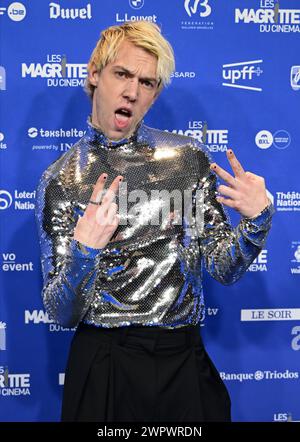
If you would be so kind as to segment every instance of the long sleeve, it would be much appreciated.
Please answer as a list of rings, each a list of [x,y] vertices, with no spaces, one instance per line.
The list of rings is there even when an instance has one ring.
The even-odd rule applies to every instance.
[[[36,215],[41,251],[41,261],[44,283],[42,293],[42,297],[45,308],[51,319],[66,327],[74,327],[79,323],[86,313],[93,299],[96,271],[102,250],[93,249],[89,247],[81,247],[80,243],[72,239],[77,217],[73,204],[67,198],[61,186],[58,186],[54,179],[50,181],[46,179],[47,173],[44,173],[41,179],[37,190]]]
[[[198,190],[201,190],[202,208],[202,223],[198,236],[198,241],[201,252],[204,259],[205,267],[212,277],[225,285],[231,284],[237,281],[244,273],[252,262],[257,257],[264,245],[271,225],[272,216],[275,210],[272,204],[263,210],[257,217],[249,219],[243,217],[235,228],[231,227],[230,221],[222,205],[216,200],[217,190],[217,178],[215,174],[210,171],[208,157],[207,159],[207,173],[205,178],[199,183]]]

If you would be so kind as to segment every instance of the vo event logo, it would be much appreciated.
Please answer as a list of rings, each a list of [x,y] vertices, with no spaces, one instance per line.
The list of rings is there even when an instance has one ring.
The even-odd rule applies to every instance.
[[[263,72],[260,66],[263,60],[259,59],[261,60],[256,60],[244,62],[232,63],[223,65],[223,80],[229,80],[229,82],[223,82],[222,85],[224,86],[262,92],[262,88],[260,87],[252,86],[250,82],[254,81],[254,76],[259,77]]]

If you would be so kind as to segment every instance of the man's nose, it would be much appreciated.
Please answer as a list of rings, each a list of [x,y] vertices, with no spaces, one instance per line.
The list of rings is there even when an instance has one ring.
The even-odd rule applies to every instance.
[[[137,100],[138,96],[138,90],[139,86],[138,79],[132,78],[130,80],[129,78],[124,89],[123,96],[125,98],[133,102]]]

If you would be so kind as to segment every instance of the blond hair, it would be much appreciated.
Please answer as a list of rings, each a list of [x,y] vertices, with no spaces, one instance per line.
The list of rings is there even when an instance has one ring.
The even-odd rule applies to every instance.
[[[157,58],[157,77],[159,81],[159,89],[170,83],[170,77],[175,68],[174,52],[170,44],[162,35],[160,29],[156,24],[146,21],[128,21],[121,25],[114,25],[101,32],[98,42],[91,55],[87,69],[89,73],[94,63],[99,72],[110,62],[116,58],[119,47],[124,40],[132,43],[136,46],[141,48],[153,55]],[[84,88],[89,97],[92,99],[95,87],[92,85],[87,76]]]

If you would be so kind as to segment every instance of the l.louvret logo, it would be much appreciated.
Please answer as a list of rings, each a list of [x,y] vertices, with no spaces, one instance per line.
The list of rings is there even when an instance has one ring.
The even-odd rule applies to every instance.
[[[29,192],[25,190],[20,191],[15,189],[14,193],[10,192],[6,190],[2,189],[0,192],[0,210],[4,210],[12,208],[16,210],[34,210],[35,206],[34,202],[36,195],[36,191]]]
[[[0,366],[0,396],[26,396],[31,394],[30,389],[31,388],[30,381],[30,374],[28,373],[23,374],[17,373],[11,373],[8,367]]]
[[[300,33],[300,9],[285,9],[281,4],[286,2],[275,0],[259,0],[257,3],[257,9],[253,8],[235,8],[234,14],[235,24],[255,24],[259,25],[259,30],[261,33],[268,32],[276,33],[280,32],[287,33]]]
[[[222,78],[227,81],[222,83],[223,86],[261,92],[262,88],[257,85],[257,79],[263,72],[261,65],[263,62],[262,58],[257,60],[231,63],[223,65]]]
[[[74,63],[68,62],[66,55],[56,54],[47,54],[46,63],[33,62],[27,63],[22,63],[21,68],[21,72],[22,78],[29,78],[36,79],[40,78],[47,79],[47,87],[73,87],[84,86],[84,82],[87,75],[87,64]]]

